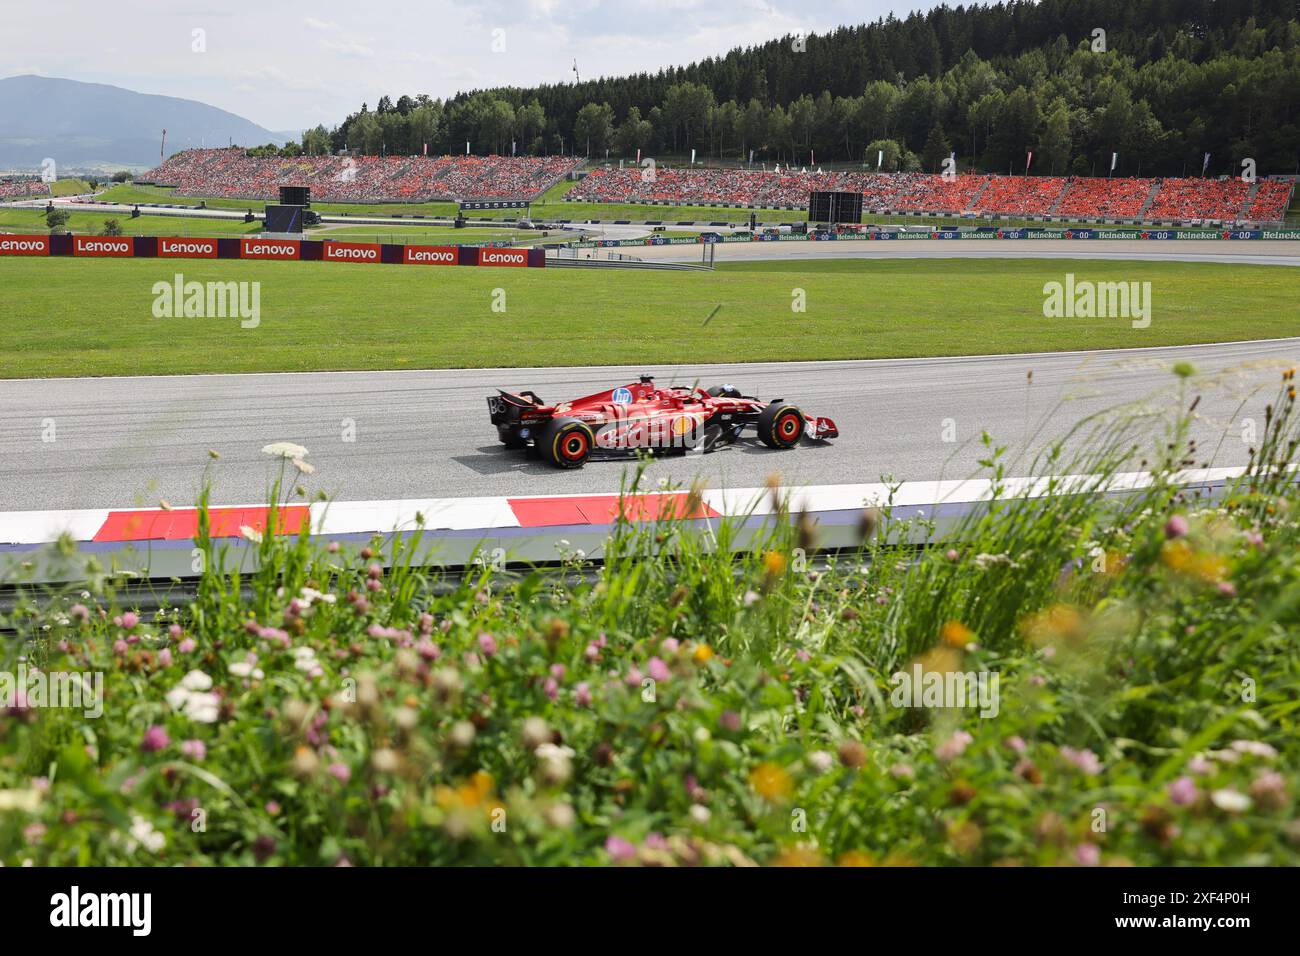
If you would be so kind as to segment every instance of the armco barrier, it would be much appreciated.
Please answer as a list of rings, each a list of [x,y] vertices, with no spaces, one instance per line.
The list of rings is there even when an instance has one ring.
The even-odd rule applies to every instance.
[[[545,267],[545,249],[465,246],[434,246],[276,238],[253,236],[210,238],[123,236],[117,237],[59,234],[55,235],[0,235],[0,256],[43,256],[47,257],[244,259],[248,260],[504,267]]]

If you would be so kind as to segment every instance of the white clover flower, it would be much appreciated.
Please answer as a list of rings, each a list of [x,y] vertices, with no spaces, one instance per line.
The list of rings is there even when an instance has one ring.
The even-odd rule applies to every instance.
[[[255,667],[253,663],[249,661],[241,661],[230,664],[228,669],[231,674],[238,677],[259,680],[264,677],[264,672],[259,668]]]
[[[190,691],[208,691],[213,685],[212,678],[200,670],[194,669],[187,673],[178,686],[182,687]]]
[[[1216,807],[1230,813],[1240,813],[1250,809],[1252,801],[1249,796],[1231,788],[1226,788],[1213,791],[1209,797]]]

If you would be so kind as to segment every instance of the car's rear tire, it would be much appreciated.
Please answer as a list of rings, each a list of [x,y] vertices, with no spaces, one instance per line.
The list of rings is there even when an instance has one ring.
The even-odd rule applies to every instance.
[[[795,447],[803,437],[806,423],[802,412],[795,406],[782,403],[773,403],[765,408],[759,415],[757,421],[757,435],[766,447],[781,450]]]
[[[544,430],[537,444],[543,458],[557,467],[568,469],[574,469],[582,467],[590,456],[594,443],[594,436],[591,430],[585,423],[572,418],[558,418],[551,421]]]

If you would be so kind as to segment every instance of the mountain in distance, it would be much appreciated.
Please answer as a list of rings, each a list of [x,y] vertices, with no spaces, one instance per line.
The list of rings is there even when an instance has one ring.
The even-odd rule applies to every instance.
[[[145,169],[158,165],[162,130],[166,128],[166,155],[191,147],[206,146],[283,144],[287,138],[234,114],[197,101],[161,95],[143,94],[109,85],[30,75],[0,78],[0,171],[38,172],[45,157],[54,158],[59,171],[113,168]]]

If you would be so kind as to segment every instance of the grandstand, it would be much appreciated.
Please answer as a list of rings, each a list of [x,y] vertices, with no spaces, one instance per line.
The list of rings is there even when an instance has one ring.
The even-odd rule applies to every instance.
[[[674,205],[715,205],[764,208],[806,208],[808,193],[815,190],[862,191],[865,212],[877,214],[969,214],[1073,220],[1136,219],[1190,221],[1282,221],[1294,186],[1290,181],[1263,180],[1246,209],[1251,186],[1236,179],[1157,179],[965,175],[949,178],[932,174],[799,171],[771,172],[734,169],[656,169],[653,179],[643,179],[641,169],[596,169],[565,196],[566,200],[605,203],[650,203]]]
[[[805,209],[812,190],[861,192],[867,214],[971,215],[1087,221],[1122,220],[1195,222],[1281,221],[1289,204],[1293,185],[1290,180],[1264,180],[1253,186],[1238,179],[1141,179],[967,174],[947,178],[934,174],[802,169],[768,170],[660,166],[652,172],[639,168],[596,167],[565,196],[567,201],[799,209]],[[281,186],[308,186],[317,201],[354,203],[507,200],[533,200],[578,167],[583,160],[571,157],[391,156],[256,158],[237,148],[186,150],[171,157],[139,181],[175,187],[178,195],[251,199],[273,199]],[[0,183],[0,196],[48,193],[43,182]],[[33,193],[5,191],[31,189]]]
[[[49,184],[40,180],[27,178],[29,179],[20,179],[0,180],[0,199],[6,199],[23,198],[35,196],[46,196],[52,194]]]
[[[329,202],[401,202],[493,200],[527,200],[535,198],[573,170],[581,160],[567,157],[389,156],[263,158],[249,157],[242,148],[194,149],[176,153],[138,181],[175,187],[178,195],[251,199],[273,199],[281,186],[309,186],[313,199]]]

